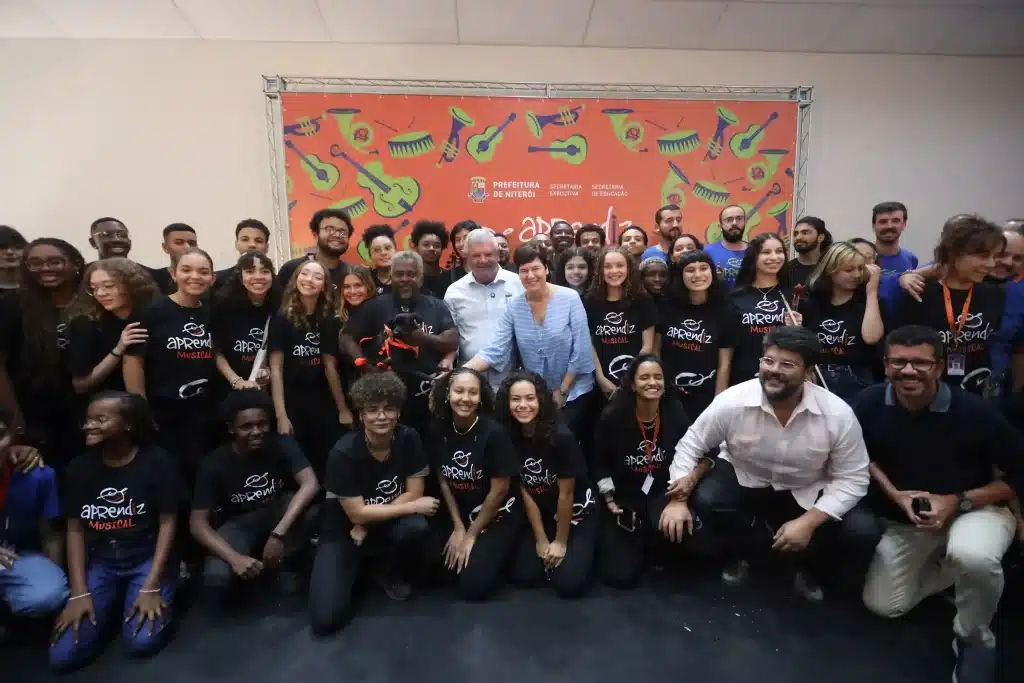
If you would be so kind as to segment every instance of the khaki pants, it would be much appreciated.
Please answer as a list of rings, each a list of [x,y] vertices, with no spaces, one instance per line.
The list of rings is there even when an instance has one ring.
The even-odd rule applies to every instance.
[[[962,515],[946,529],[937,533],[920,530],[909,524],[891,523],[876,549],[863,593],[864,604],[873,612],[884,617],[897,617],[906,613],[927,597],[955,585],[955,604],[957,612],[953,631],[960,637],[994,647],[995,641],[990,627],[1004,587],[1002,559],[1013,541],[1016,525],[1013,515],[1007,508],[991,506]]]

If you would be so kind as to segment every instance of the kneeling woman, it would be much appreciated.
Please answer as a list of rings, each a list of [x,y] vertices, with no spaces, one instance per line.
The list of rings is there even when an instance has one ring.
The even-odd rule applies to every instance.
[[[177,468],[165,451],[153,445],[156,427],[145,400],[137,395],[113,391],[99,393],[89,404],[84,428],[87,452],[71,462],[66,472],[65,507],[67,514],[67,558],[71,597],[55,625],[50,651],[51,667],[63,671],[78,667],[100,653],[104,631],[118,627],[131,655],[145,655],[159,650],[167,641],[178,566],[170,558],[179,502],[181,498]],[[118,605],[118,597],[124,595],[123,607]]]
[[[515,496],[509,496],[510,479],[519,475],[519,462],[508,435],[493,418],[493,398],[487,383],[477,371],[463,368],[454,371],[446,380],[435,384],[432,397],[434,423],[429,447],[450,522],[444,526],[447,537],[444,553],[446,568],[457,572],[460,595],[466,600],[481,600],[491,595],[498,587],[505,567],[511,560],[518,542],[521,518]]]
[[[664,366],[654,355],[640,355],[630,364],[619,389],[601,416],[595,441],[597,469],[595,475],[600,493],[610,514],[602,520],[598,559],[599,573],[604,583],[625,589],[635,586],[641,575],[645,551],[660,540],[657,530],[677,544],[693,528],[686,505],[670,504],[666,496],[669,468],[676,445],[691,425],[681,405],[671,394],[666,395]]]
[[[350,397],[359,415],[362,428],[342,437],[328,456],[325,484],[327,495],[323,510],[323,528],[313,565],[309,594],[311,622],[314,632],[322,633],[337,629],[348,615],[353,590],[362,557],[366,555],[377,560],[371,574],[392,599],[405,600],[411,595],[411,587],[406,581],[422,576],[435,558],[431,532],[426,518],[435,515],[439,505],[437,498],[423,496],[424,481],[429,472],[426,456],[416,430],[397,423],[407,394],[404,382],[394,373],[384,372],[364,376],[352,386]]]
[[[521,465],[520,490],[530,531],[521,533],[513,570],[513,578],[518,585],[527,586],[539,584],[547,575],[557,595],[564,598],[575,598],[584,594],[589,584],[598,533],[595,495],[586,479],[586,465],[573,433],[557,419],[557,410],[551,390],[540,376],[531,372],[517,372],[509,376],[502,384],[497,400],[499,413],[511,438]]]

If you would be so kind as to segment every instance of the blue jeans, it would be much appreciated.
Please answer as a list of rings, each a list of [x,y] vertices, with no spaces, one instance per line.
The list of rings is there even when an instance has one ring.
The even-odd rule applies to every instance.
[[[54,615],[62,609],[68,597],[68,585],[63,570],[44,555],[37,553],[23,553],[10,569],[0,570],[0,601],[7,603],[13,615],[22,617],[43,618]]]
[[[152,631],[149,624],[141,624],[138,616],[126,622],[141,588],[152,567],[152,549],[127,551],[105,547],[96,552],[90,551],[90,560],[86,575],[87,590],[91,594],[96,620],[95,626],[89,619],[82,620],[77,636],[73,628],[69,628],[50,646],[49,655],[51,668],[60,672],[72,670],[88,662],[100,653],[103,634],[120,624],[122,637],[130,655],[139,656],[151,654],[161,649],[167,641],[177,577],[176,565],[170,560],[161,581],[161,595],[167,606]],[[124,600],[118,610],[118,599],[122,595]]]

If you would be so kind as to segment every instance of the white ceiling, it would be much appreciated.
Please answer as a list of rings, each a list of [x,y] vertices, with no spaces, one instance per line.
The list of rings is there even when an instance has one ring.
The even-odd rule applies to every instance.
[[[1024,0],[374,0],[0,0],[0,38],[161,39],[408,44],[481,44],[741,50],[796,52],[888,53],[1024,56]]]

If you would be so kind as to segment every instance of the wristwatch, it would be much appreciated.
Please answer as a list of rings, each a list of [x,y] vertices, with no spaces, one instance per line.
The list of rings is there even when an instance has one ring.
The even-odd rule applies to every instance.
[[[957,496],[957,510],[959,514],[965,514],[971,512],[974,508],[974,502],[964,493],[959,493]]]

